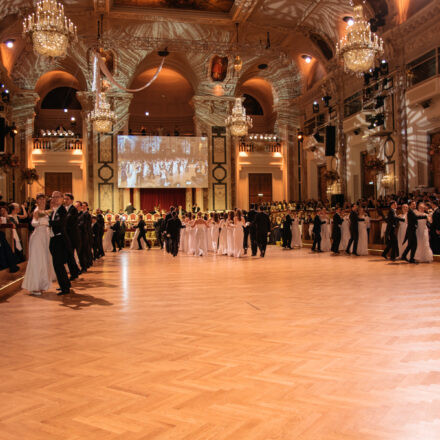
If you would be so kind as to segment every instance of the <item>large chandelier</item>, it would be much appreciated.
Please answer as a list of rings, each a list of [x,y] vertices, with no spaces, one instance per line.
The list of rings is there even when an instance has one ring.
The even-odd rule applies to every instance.
[[[383,52],[383,40],[375,34],[371,32],[370,23],[365,20],[363,13],[363,9],[361,5],[354,6],[354,13],[353,24],[348,29],[346,37],[341,40],[335,49],[338,55],[343,58],[346,69],[359,74],[366,72],[374,67],[375,57]]]
[[[69,19],[65,17],[63,5],[55,0],[40,0],[36,6],[36,12],[31,14],[23,20],[23,32],[30,35],[32,39],[34,51],[39,54],[51,57],[61,57],[66,55],[67,49],[69,42],[77,40],[77,29]]]
[[[111,110],[110,105],[106,100],[105,93],[101,91],[97,96],[96,102],[95,103],[94,110],[90,112],[90,119],[93,125],[93,131],[100,133],[107,133],[112,131],[112,126],[116,121],[116,117],[115,112]]]
[[[248,135],[248,129],[252,127],[252,119],[248,116],[246,116],[246,111],[242,105],[242,101],[241,98],[235,98],[235,103],[232,110],[231,115],[226,118],[226,126],[228,126],[233,136],[241,137]]]

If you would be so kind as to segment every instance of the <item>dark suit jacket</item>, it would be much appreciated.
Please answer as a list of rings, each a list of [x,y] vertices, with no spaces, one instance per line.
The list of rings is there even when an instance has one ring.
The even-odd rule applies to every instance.
[[[168,221],[167,226],[167,234],[170,234],[171,238],[175,239],[179,237],[180,233],[180,229],[182,228],[182,224],[180,219],[178,218],[172,218]]]
[[[394,234],[398,224],[401,220],[403,222],[404,220],[396,216],[394,209],[390,209],[386,220],[387,226],[386,231],[386,235],[389,236],[390,234]]]
[[[64,206],[61,205],[57,210],[54,217],[52,214],[49,221],[49,224],[52,229],[53,234],[56,236],[62,236],[64,239],[66,236],[66,224],[67,212]]]
[[[119,233],[120,235],[121,230],[121,226],[120,221],[116,221],[118,222],[115,222],[115,224],[111,226],[111,228],[114,232],[114,234],[116,237]]]
[[[258,212],[255,217],[255,223],[258,235],[267,235],[268,231],[269,233],[271,229],[271,224],[268,215],[263,212]]]
[[[103,215],[102,214],[98,214],[97,217],[97,222],[99,229],[99,234],[104,234],[105,228],[105,220]]]
[[[288,214],[287,214],[284,219],[283,222],[283,229],[290,229],[291,225],[292,225],[292,219],[290,215]]]
[[[314,226],[313,227],[313,232],[316,234],[320,234],[321,232],[321,225],[325,223],[325,221],[321,221],[321,220],[319,216],[320,215],[316,215],[313,221]]]
[[[78,210],[72,205],[71,204],[68,210],[67,209],[66,224],[66,231],[69,238],[71,242],[75,245],[79,240],[78,214]]]
[[[343,222],[343,220],[341,216],[337,213],[335,213],[333,217],[332,228],[332,236],[334,236],[338,234],[340,234],[341,230],[342,229],[340,229]]]
[[[358,222],[361,221],[365,221],[364,219],[360,219],[357,212],[352,210],[350,213],[349,217],[350,221],[350,232],[353,236],[354,235],[358,234]]]
[[[437,208],[434,212],[432,216],[432,220],[431,231],[433,231],[434,235],[437,235],[436,232],[438,229],[440,232],[440,208]]]
[[[137,228],[138,228],[140,234],[145,233],[145,228],[146,224],[144,220],[140,220],[138,224],[134,227]]]

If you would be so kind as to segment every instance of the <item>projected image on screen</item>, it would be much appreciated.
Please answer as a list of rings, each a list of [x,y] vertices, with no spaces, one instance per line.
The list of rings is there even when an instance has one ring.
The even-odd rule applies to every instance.
[[[118,136],[118,187],[123,188],[181,188],[188,187],[203,188],[208,186],[208,138],[194,137],[127,136]]]

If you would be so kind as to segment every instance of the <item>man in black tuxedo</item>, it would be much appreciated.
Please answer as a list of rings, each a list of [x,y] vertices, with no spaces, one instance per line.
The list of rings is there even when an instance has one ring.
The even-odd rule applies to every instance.
[[[91,267],[93,264],[93,255],[92,251],[93,245],[92,222],[92,220],[91,215],[89,211],[89,207],[87,202],[83,202],[82,207],[84,215],[85,230],[87,235],[87,255],[86,253],[88,267]]]
[[[79,277],[80,270],[75,260],[74,254],[75,250],[79,256],[80,240],[78,224],[78,212],[73,204],[74,196],[70,193],[64,193],[64,206],[67,212],[66,221],[66,240],[68,256],[68,260],[67,262],[69,269],[71,282],[72,281]]]
[[[200,207],[198,207],[197,203],[194,203],[192,207],[192,211],[193,213],[197,213],[200,212]]]
[[[180,236],[180,232],[183,227],[181,221],[178,217],[176,211],[173,211],[172,216],[168,221],[166,227],[166,231],[167,237],[171,243],[169,245],[170,249],[170,253],[175,257],[177,256],[179,248]]]
[[[256,256],[258,248],[257,235],[256,225],[255,221],[257,213],[255,209],[255,205],[251,205],[251,207],[247,215],[247,220],[249,223],[249,235],[251,244],[251,248],[252,256]]]
[[[336,206],[336,211],[333,217],[332,222],[332,244],[331,251],[335,254],[339,254],[339,248],[341,240],[341,226],[343,222],[343,220],[341,216],[341,210],[340,206]]]
[[[409,262],[410,263],[415,264],[416,262],[414,258],[417,248],[417,237],[416,233],[418,224],[418,219],[428,218],[425,216],[417,216],[414,211],[416,208],[416,202],[411,200],[407,216],[407,228],[404,243],[406,242],[408,243],[402,255],[401,259]],[[411,259],[407,260],[408,253],[410,253],[410,258]]]
[[[430,229],[430,245],[432,250],[434,254],[439,255],[440,253],[440,213],[439,202],[436,200],[432,200],[431,204],[434,210],[432,217],[432,223]]]
[[[135,226],[139,231],[139,233],[137,239],[139,248],[137,249],[142,250],[142,245],[141,240],[143,239],[149,249],[151,249],[151,245],[147,239],[146,238],[146,229],[145,231],[146,224],[144,220],[142,215],[139,215],[139,221],[137,225]]]
[[[396,232],[397,226],[399,221],[404,222],[404,219],[397,217],[396,213],[397,205],[395,201],[390,202],[390,207],[386,221],[387,225],[385,234],[386,240],[386,247],[381,256],[386,259],[389,252],[391,251],[391,260],[395,261],[397,256],[399,255],[398,244]]]
[[[163,235],[165,228],[165,219],[164,221],[163,215],[161,215],[158,220],[154,223],[155,233],[161,249],[163,249],[164,243],[163,239]]]
[[[98,259],[100,254],[99,245],[100,228],[96,216],[92,216],[92,227],[93,245],[92,243],[93,256],[94,260]]]
[[[97,241],[98,249],[98,258],[105,256],[105,253],[103,247],[103,239],[105,231],[105,220],[101,210],[97,208],[96,215],[98,227],[98,237]]]
[[[120,241],[121,225],[120,221],[120,217],[121,216],[117,215],[115,217],[115,221],[114,225],[111,226],[111,229],[114,231],[112,237],[112,242],[113,248],[112,252],[116,252],[116,246],[118,246],[119,250],[121,250]]]
[[[79,228],[80,241],[79,252],[78,256],[80,263],[81,269],[81,273],[87,272],[88,266],[87,251],[88,241],[88,237],[86,232],[85,215],[84,217],[83,206],[80,201],[76,201],[74,204],[78,212],[77,220],[78,230]]]
[[[284,218],[282,223],[283,227],[283,237],[282,235],[283,243],[283,248],[287,249],[291,249],[292,233],[291,229],[292,223],[291,211],[290,208],[288,212]]]
[[[249,239],[249,223],[248,212],[244,210],[243,210],[242,214],[244,218],[245,224],[245,225],[243,228],[244,232],[243,241],[243,246],[245,256],[247,254]]]
[[[172,217],[173,213],[175,210],[176,209],[172,206],[171,205],[170,210],[166,215],[164,221],[164,233],[165,233],[167,226],[168,222]],[[165,242],[166,252],[169,253],[171,252],[171,246],[170,248],[171,243],[171,239],[170,241],[169,238],[165,236]]]
[[[321,220],[322,211],[318,210],[313,221],[313,239],[312,251],[322,252],[321,249],[321,226],[326,222]]]
[[[51,230],[51,235],[49,247],[52,256],[54,269],[60,289],[59,295],[69,294],[71,285],[64,265],[68,262],[68,258],[66,232],[66,220],[67,212],[63,205],[63,194],[56,190],[52,195],[52,205],[53,211],[50,218],[49,223]]]
[[[350,252],[350,248],[353,244],[353,255],[358,256],[357,251],[358,242],[359,238],[359,227],[358,222],[366,220],[359,218],[358,213],[358,205],[354,204],[353,203],[349,218],[350,220],[350,237],[346,251],[349,256]]]
[[[264,258],[265,254],[267,245],[267,236],[271,229],[271,225],[269,217],[263,210],[263,206],[259,206],[259,211],[255,217],[256,233],[257,243],[260,250],[260,256]]]

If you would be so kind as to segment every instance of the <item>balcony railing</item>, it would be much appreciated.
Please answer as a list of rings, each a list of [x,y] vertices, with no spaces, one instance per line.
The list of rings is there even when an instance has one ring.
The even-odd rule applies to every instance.
[[[239,152],[252,153],[282,153],[282,147],[280,143],[269,143],[253,142],[251,143],[241,143],[239,146]]]
[[[70,138],[33,138],[33,149],[36,150],[66,151],[75,150],[82,150],[82,139]]]

